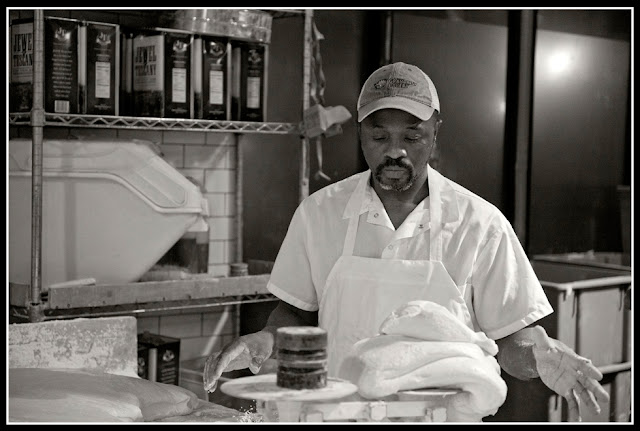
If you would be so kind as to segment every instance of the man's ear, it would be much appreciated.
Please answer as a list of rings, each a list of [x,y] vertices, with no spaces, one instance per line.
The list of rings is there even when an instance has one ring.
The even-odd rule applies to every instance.
[[[436,141],[437,135],[439,131],[439,129],[442,123],[442,120],[439,116],[436,120],[434,127],[434,142]]]
[[[438,132],[441,125],[443,121],[442,118],[438,117],[436,121],[435,128],[436,133]]]

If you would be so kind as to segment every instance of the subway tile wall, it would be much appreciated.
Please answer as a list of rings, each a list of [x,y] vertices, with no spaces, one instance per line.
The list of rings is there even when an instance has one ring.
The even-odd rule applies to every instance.
[[[236,304],[212,308],[210,311],[182,312],[174,314],[163,312],[150,313],[137,318],[138,334],[145,331],[181,339],[180,357],[182,361],[206,356],[221,349],[224,345],[230,342],[238,336],[238,313]]]

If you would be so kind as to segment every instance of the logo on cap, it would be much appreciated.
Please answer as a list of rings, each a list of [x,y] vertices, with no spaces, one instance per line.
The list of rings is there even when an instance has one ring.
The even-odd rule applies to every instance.
[[[392,87],[399,88],[406,88],[410,86],[414,86],[418,84],[416,82],[400,78],[394,78],[386,79],[386,78],[380,80],[374,84],[374,89],[380,89],[385,87],[392,88]]]

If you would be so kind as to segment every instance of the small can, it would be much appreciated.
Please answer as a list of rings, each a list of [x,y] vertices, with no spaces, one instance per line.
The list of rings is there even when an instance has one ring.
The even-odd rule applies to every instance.
[[[231,263],[230,266],[230,276],[234,277],[235,276],[247,276],[248,274],[248,264],[243,262],[240,262],[236,263]]]

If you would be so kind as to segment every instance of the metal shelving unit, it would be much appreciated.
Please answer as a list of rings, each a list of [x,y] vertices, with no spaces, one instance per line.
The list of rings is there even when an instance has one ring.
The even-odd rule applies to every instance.
[[[169,130],[209,132],[277,134],[301,134],[299,125],[292,123],[265,122],[261,123],[253,122],[227,121],[221,121],[169,118],[107,116],[59,114],[45,113],[45,126],[100,128],[136,129],[141,130]],[[10,125],[27,126],[31,124],[31,113],[9,113],[9,119]]]
[[[249,133],[266,134],[291,134],[300,136],[301,144],[299,200],[309,195],[309,142],[300,129],[300,124],[267,122],[220,121],[163,118],[53,114],[44,112],[44,11],[37,8],[34,12],[34,56],[33,109],[27,113],[9,113],[9,126],[30,126],[32,130],[32,203],[31,282],[28,286],[9,282],[9,313],[12,320],[33,322],[56,319],[137,314],[156,311],[198,309],[243,303],[271,301],[275,299],[266,289],[267,275],[221,278],[207,277],[194,279],[157,282],[141,282],[122,285],[41,286],[42,192],[42,148],[44,127],[71,127],[214,132],[233,133],[237,143],[237,185],[238,247],[237,260],[242,262],[242,194],[242,154],[238,136]],[[313,10],[269,10],[273,18],[300,17],[304,18],[304,35],[302,72],[303,97],[301,109],[306,110],[310,103],[311,50]]]

